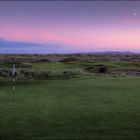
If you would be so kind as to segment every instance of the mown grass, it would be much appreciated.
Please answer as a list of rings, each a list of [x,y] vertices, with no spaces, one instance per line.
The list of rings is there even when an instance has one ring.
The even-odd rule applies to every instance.
[[[69,139],[78,140],[113,140],[140,140],[140,104],[139,100],[140,96],[140,87],[139,89],[140,78],[121,78],[99,77],[94,77],[84,76],[82,77],[65,80],[36,81],[18,81],[16,91],[16,100],[13,100],[12,96],[11,87],[11,83],[7,81],[1,81],[0,84],[0,138],[3,140],[47,140],[58,139],[65,140]]]

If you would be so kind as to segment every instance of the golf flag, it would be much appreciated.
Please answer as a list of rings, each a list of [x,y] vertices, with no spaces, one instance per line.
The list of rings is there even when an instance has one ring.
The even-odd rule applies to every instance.
[[[12,76],[15,76],[16,75],[16,71],[15,64],[13,64],[12,72]]]

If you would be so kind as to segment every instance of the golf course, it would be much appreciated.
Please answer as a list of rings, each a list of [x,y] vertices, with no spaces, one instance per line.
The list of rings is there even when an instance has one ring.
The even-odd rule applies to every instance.
[[[20,56],[13,56],[18,58],[12,62],[10,56],[6,62],[5,56],[1,56],[0,83],[0,140],[114,140],[140,140],[140,82],[139,71],[140,67],[139,63],[134,61],[109,61],[85,62],[81,61],[76,63],[76,59],[69,58],[63,58],[66,62],[49,62],[47,60],[31,61],[36,60],[39,56],[35,57],[31,56],[32,59],[27,58],[27,56],[22,56],[23,61],[18,62]],[[12,83],[12,77],[9,73],[12,66],[13,62],[16,64],[16,86],[15,95],[13,98]],[[67,62],[69,60],[74,62]]]
[[[0,0],[0,140],[140,140],[140,1],[136,0]]]
[[[139,108],[140,104],[139,100],[140,96],[140,90],[139,88],[140,78],[125,78],[93,77],[81,77],[79,78],[75,78],[68,80],[61,80],[39,81],[17,81],[16,90],[16,99],[12,99],[12,88],[10,82],[4,81],[0,83],[0,136],[1,140],[32,140],[71,139],[78,140],[82,139],[103,140],[110,140],[114,139],[119,140],[139,140],[140,136],[140,110]]]

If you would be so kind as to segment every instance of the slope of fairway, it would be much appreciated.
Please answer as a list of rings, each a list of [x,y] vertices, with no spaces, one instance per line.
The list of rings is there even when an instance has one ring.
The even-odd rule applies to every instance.
[[[11,84],[8,82],[0,82],[0,140],[49,140],[53,139],[66,140],[70,139],[77,140],[122,140],[139,140],[140,138],[140,78],[131,78],[87,77],[81,77],[79,78],[64,80],[36,81],[32,81],[28,82],[24,81],[19,81],[17,85],[16,94],[16,100],[12,100]]]

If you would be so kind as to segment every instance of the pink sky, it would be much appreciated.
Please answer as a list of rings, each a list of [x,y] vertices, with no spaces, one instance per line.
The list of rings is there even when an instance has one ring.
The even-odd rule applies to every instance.
[[[136,50],[140,48],[140,38],[139,40],[140,33],[140,29],[107,29],[109,28],[103,29],[97,29],[93,27],[92,30],[87,30],[85,29],[81,30],[77,28],[77,30],[68,30],[70,29],[64,30],[58,29],[58,30],[51,32],[48,28],[48,30],[41,27],[36,28],[35,30],[31,28],[22,26],[22,27],[14,25],[13,26],[5,25],[5,28],[2,28],[0,33],[2,38],[5,38],[9,40],[35,42],[44,44],[48,42],[56,42],[65,45],[71,46],[75,46],[82,50],[96,47],[100,48],[105,47],[109,48],[112,47],[117,49],[126,48],[133,49],[137,49]]]
[[[75,48],[80,51],[93,50],[113,50],[140,51],[140,27],[139,29],[140,21],[140,14],[137,7],[134,4],[135,12],[132,8],[130,4],[126,2],[126,4],[120,6],[120,12],[113,3],[114,9],[109,8],[103,3],[97,3],[99,7],[103,7],[104,9],[90,9],[88,5],[83,7],[82,3],[78,8],[76,4],[71,4],[74,8],[76,14],[72,13],[72,9],[68,7],[67,3],[62,4],[62,8],[59,4],[52,3],[52,9],[46,10],[49,14],[46,13],[46,18],[45,14],[34,9],[33,10],[28,7],[24,14],[23,10],[20,4],[13,4],[12,6],[19,7],[14,11],[11,6],[11,9],[7,12],[5,8],[5,16],[1,12],[0,17],[1,20],[0,25],[0,38],[17,41],[32,42],[40,43],[44,44],[49,42],[50,43],[57,43],[66,47],[66,48],[70,48],[74,49]],[[5,7],[8,6],[9,2],[3,4]],[[56,11],[53,11],[53,5],[54,7]],[[34,5],[33,2],[30,6]],[[25,6],[27,6],[26,3],[25,1]],[[134,14],[136,11],[136,15]],[[58,8],[61,7],[61,9]]]

